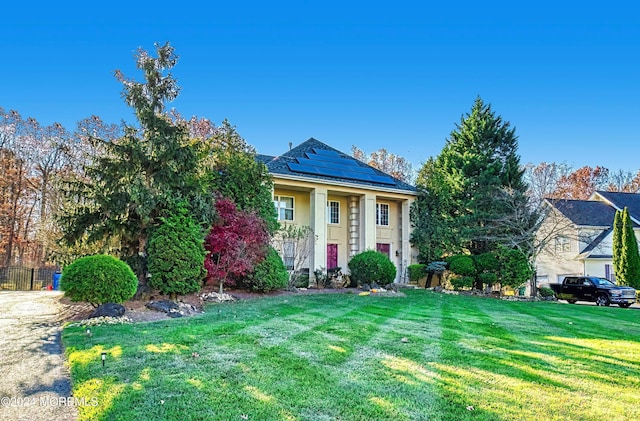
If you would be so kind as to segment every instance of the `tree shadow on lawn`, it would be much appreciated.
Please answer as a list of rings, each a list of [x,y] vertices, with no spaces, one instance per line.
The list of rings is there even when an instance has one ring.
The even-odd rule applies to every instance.
[[[638,346],[638,342],[620,339],[617,334],[612,337],[597,329],[598,325],[567,320],[566,315],[554,313],[552,306],[551,315],[545,316],[540,306],[536,312],[530,305],[519,303],[521,307],[503,307],[500,311],[507,311],[502,320],[496,318],[492,307],[487,311],[486,304],[477,301],[464,303],[467,308],[467,322],[456,318],[452,308],[444,311],[443,324],[443,345],[441,373],[445,378],[443,395],[457,384],[464,384],[463,390],[470,390],[475,399],[489,399],[489,407],[503,407],[504,412],[521,407],[520,412],[511,413],[518,419],[545,415],[545,411],[567,417],[581,416],[589,419],[609,415],[593,407],[612,407],[610,401],[622,401],[631,406],[633,398],[626,393],[640,375],[640,358],[628,357],[628,350]],[[535,327],[521,331],[508,329],[509,309],[527,310],[516,314],[524,321]],[[628,414],[622,404],[614,414],[619,417]],[[466,394],[452,394],[457,399]]]
[[[138,418],[143,419],[237,419],[245,415],[253,419],[349,419],[357,416],[361,419],[481,419],[492,420],[520,418],[531,419],[544,415],[551,399],[564,393],[584,396],[585,388],[571,383],[573,371],[563,368],[568,358],[587,369],[580,371],[592,385],[610,381],[617,389],[624,386],[619,379],[629,375],[628,366],[595,359],[599,350],[589,343],[568,341],[567,337],[513,333],[476,304],[443,301],[430,294],[410,294],[401,306],[386,300],[367,301],[348,296],[327,306],[327,299],[319,296],[299,298],[284,297],[264,302],[224,304],[203,316],[141,325],[95,328],[93,338],[84,337],[80,329],[64,331],[69,354],[79,353],[73,366],[76,393],[106,396],[97,408],[80,408],[82,417],[88,419]],[[101,370],[99,356],[105,349],[108,353],[107,369]],[[466,307],[465,323],[457,320],[454,310]],[[126,336],[128,344],[119,350],[100,345],[121,343]],[[574,409],[553,408],[556,414],[570,416]],[[523,314],[524,321],[533,322],[541,317]],[[404,334],[411,338],[408,344],[399,340]],[[434,349],[426,357],[424,349]],[[637,369],[630,374],[640,377]]]

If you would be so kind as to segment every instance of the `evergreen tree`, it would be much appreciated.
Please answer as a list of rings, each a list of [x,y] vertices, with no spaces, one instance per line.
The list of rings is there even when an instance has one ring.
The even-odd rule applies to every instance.
[[[241,211],[254,211],[265,221],[270,232],[273,233],[279,226],[273,202],[272,190],[273,182],[266,165],[256,160],[255,154],[231,124],[226,119],[208,141],[210,145],[208,171],[209,183],[218,196],[231,199]]]
[[[441,259],[445,254],[457,253],[461,251],[460,244],[460,227],[454,223],[455,214],[450,211],[454,208],[450,182],[448,178],[437,165],[434,158],[430,158],[419,172],[417,182],[419,193],[418,199],[411,204],[411,218],[414,228],[411,239],[413,245],[417,247],[419,253],[418,257],[419,261],[425,264]]]
[[[191,213],[204,225],[208,225],[212,219],[212,200],[206,195],[206,187],[201,177],[201,160],[203,155],[200,142],[191,141],[187,124],[173,121],[165,109],[165,103],[173,100],[178,96],[179,87],[169,71],[176,65],[177,57],[169,43],[161,46],[156,44],[156,57],[152,57],[142,49],[137,52],[137,68],[144,73],[144,83],[125,78],[120,71],[116,71],[116,77],[124,85],[123,96],[126,103],[134,109],[139,126],[125,125],[123,137],[110,142],[95,138],[91,139],[100,155],[85,170],[85,177],[72,183],[68,191],[69,206],[61,219],[66,242],[72,244],[85,238],[90,242],[116,238],[119,242],[119,254],[128,261],[137,273],[140,285],[139,292],[146,292],[147,269],[146,264],[147,243],[151,230],[160,223],[162,212],[178,200],[185,200],[191,207]]]
[[[622,217],[623,211],[617,210],[615,214],[613,228],[612,250],[613,256],[613,262],[614,272],[617,278],[623,271],[623,251],[623,234]],[[617,281],[620,282],[619,278]]]
[[[492,111],[490,106],[477,98],[469,114],[464,116],[451,134],[439,156],[428,161],[420,172],[417,181],[420,193],[413,207],[412,220],[414,227],[413,242],[421,250],[421,260],[425,261],[437,256],[425,256],[425,244],[432,250],[438,249],[447,254],[465,251],[475,255],[493,251],[501,243],[517,246],[512,244],[514,237],[523,242],[522,233],[529,231],[521,224],[530,224],[533,218],[521,218],[521,213],[527,209],[526,186],[523,179],[524,170],[520,168],[515,130]]]
[[[149,286],[158,290],[175,300],[176,296],[199,291],[205,276],[204,267],[205,256],[204,237],[202,230],[189,214],[186,205],[179,202],[168,218],[163,218],[160,226],[154,230],[149,240],[148,255]]]
[[[621,216],[622,225],[621,246],[620,252],[618,257],[620,266],[619,272],[616,273],[616,279],[618,284],[623,285],[628,285],[636,288],[640,288],[640,255],[638,249],[637,239],[633,228],[633,224],[629,215],[628,209],[625,206]]]

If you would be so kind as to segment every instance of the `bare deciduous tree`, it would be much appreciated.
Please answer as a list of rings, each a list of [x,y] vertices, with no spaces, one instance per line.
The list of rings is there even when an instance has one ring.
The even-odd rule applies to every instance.
[[[354,145],[352,148],[352,156],[357,159],[398,179],[407,183],[412,184],[415,178],[413,171],[412,165],[406,158],[388,152],[385,148],[382,148],[369,154],[366,153]]]
[[[316,237],[311,227],[305,226],[285,225],[275,233],[272,240],[272,244],[282,257],[289,274],[289,288],[294,287],[303,276],[310,274],[302,269],[309,269],[309,257],[315,243]]]
[[[527,193],[529,197],[531,206],[536,207],[540,206],[545,199],[552,196],[556,192],[559,183],[562,178],[568,176],[571,172],[571,167],[566,164],[549,163],[543,162],[536,165],[530,163],[525,165],[523,178],[526,183],[528,188]]]
[[[630,171],[619,170],[614,172],[610,172],[608,182],[607,190],[610,191],[615,192],[638,193],[640,190],[640,170],[635,175]]]

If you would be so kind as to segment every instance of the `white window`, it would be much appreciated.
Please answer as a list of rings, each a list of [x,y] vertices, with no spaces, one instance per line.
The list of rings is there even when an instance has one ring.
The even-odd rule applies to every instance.
[[[536,278],[536,282],[540,285],[544,284],[545,285],[549,284],[549,280],[548,275],[537,275]]]
[[[571,246],[570,242],[568,238],[563,236],[560,236],[555,238],[555,251],[558,252],[566,252],[571,251]]]
[[[389,205],[387,204],[379,203],[381,204],[376,204],[376,225],[387,226],[389,225]]]
[[[287,270],[293,270],[295,263],[295,252],[296,246],[295,242],[283,242],[283,262]]]
[[[283,221],[294,221],[294,197],[278,196],[274,196],[274,203],[278,216],[278,220]]]
[[[337,201],[331,201],[327,202],[327,220],[329,224],[339,224],[340,222],[340,203]]]

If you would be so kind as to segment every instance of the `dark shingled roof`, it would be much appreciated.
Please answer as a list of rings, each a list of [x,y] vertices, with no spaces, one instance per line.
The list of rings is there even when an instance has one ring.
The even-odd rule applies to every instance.
[[[627,207],[631,217],[637,221],[640,221],[640,194],[636,193],[608,192],[606,191],[598,191],[595,193],[611,203],[616,207],[621,210]]]
[[[605,227],[609,227],[613,225],[616,209],[606,203],[598,201],[578,200],[554,199],[547,199],[552,205],[572,222],[577,225],[584,226]]]
[[[387,174],[364,163],[313,138],[311,138],[279,156],[275,157],[264,155],[257,155],[256,159],[266,164],[267,168],[273,174],[278,175],[287,175],[321,180],[330,182],[335,181],[363,186],[402,190],[413,193],[417,192],[416,187],[397,179],[391,177]],[[314,153],[314,149],[326,150],[335,152],[342,158],[355,161],[359,166],[370,168],[378,175],[383,176],[388,176],[392,180],[393,184],[378,183],[379,182],[355,180],[353,179],[310,174],[304,174],[292,171],[286,163],[297,163],[296,158],[306,158],[306,153]]]
[[[265,165],[275,158],[274,156],[267,155],[261,154],[257,154],[256,153],[255,158],[258,162],[264,163]]]

